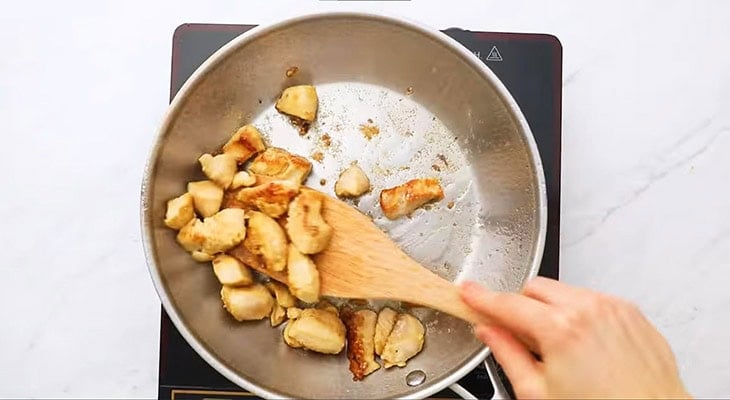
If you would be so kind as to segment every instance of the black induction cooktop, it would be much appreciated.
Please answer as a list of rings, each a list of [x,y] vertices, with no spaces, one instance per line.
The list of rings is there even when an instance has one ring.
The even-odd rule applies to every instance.
[[[547,186],[548,208],[548,225],[545,249],[539,275],[558,279],[559,258],[561,150],[562,64],[562,47],[558,39],[551,35],[465,31],[456,27],[442,31],[467,47],[493,70],[511,93],[524,113],[534,135],[542,160]],[[159,378],[158,398],[163,399],[213,399],[256,398],[221,375],[196,354],[175,328],[163,309],[161,319]],[[214,52],[232,39],[256,25],[184,24],[176,29],[173,38],[170,98],[171,100],[195,69]],[[492,398],[494,391],[484,367],[480,366],[460,380],[459,384],[478,398]],[[461,398],[455,393],[448,389],[436,394],[432,398]],[[511,392],[509,384],[500,370],[500,376],[505,383],[507,391]]]

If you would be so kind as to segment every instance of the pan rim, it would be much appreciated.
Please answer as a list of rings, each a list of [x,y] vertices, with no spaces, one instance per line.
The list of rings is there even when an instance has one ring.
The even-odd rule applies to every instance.
[[[537,275],[543,255],[546,237],[547,213],[547,198],[544,171],[538,149],[527,120],[516,102],[499,78],[474,54],[454,39],[438,30],[403,17],[380,13],[349,11],[335,11],[304,14],[296,17],[283,19],[277,22],[258,26],[236,37],[216,51],[197,68],[176,94],[168,106],[163,119],[157,131],[147,158],[141,189],[140,215],[144,255],[153,284],[164,309],[184,339],[211,367],[236,384],[258,396],[266,398],[287,398],[281,394],[266,388],[236,373],[209,350],[187,326],[173,304],[158,267],[157,258],[154,248],[153,229],[154,223],[151,219],[151,187],[157,167],[159,155],[170,127],[190,93],[208,73],[239,47],[250,41],[286,26],[312,20],[334,18],[355,18],[383,22],[403,27],[441,43],[457,55],[493,86],[500,99],[511,112],[529,151],[536,181],[537,201],[537,235],[534,254],[525,279],[525,283]],[[484,346],[471,356],[469,360],[456,367],[447,375],[439,380],[424,383],[420,389],[408,395],[408,398],[424,398],[446,388],[456,382],[483,362],[490,353],[490,349]]]

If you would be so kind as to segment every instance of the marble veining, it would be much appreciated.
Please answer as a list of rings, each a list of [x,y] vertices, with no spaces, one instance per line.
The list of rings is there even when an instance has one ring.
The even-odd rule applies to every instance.
[[[575,239],[569,239],[564,242],[563,248],[573,246],[583,241],[592,235],[610,218],[618,211],[632,203],[656,183],[675,171],[687,165],[710,148],[720,136],[730,134],[730,127],[722,127],[713,129],[711,125],[713,118],[709,118],[702,121],[699,125],[683,135],[662,154],[655,159],[637,167],[636,177],[640,177],[639,181],[632,187],[626,189],[620,200],[601,212],[597,222],[591,226],[583,233]]]

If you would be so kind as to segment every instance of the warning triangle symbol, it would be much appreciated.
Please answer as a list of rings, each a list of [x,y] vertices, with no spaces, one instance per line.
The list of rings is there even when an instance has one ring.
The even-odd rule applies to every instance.
[[[496,46],[493,46],[485,60],[492,61],[503,61],[503,59],[499,51]]]

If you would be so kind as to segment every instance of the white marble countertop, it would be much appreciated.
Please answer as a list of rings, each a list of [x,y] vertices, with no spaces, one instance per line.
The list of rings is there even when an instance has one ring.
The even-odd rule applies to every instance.
[[[156,397],[160,304],[148,276],[140,240],[139,191],[145,158],[168,101],[171,38],[174,28],[183,22],[265,23],[288,15],[325,10],[367,10],[401,14],[439,28],[456,26],[476,30],[553,33],[564,45],[562,240],[561,279],[623,296],[638,303],[668,338],[675,351],[688,387],[695,396],[727,396],[730,391],[730,359],[726,340],[730,325],[730,268],[730,44],[730,2],[718,1],[614,1],[596,2],[488,1],[330,2],[310,0],[270,1],[105,1],[74,0],[61,2],[14,2],[4,5],[0,17],[0,118],[2,122],[0,233],[6,252],[0,265],[3,287],[0,294],[0,397]]]

